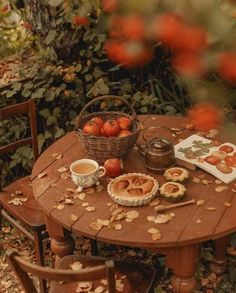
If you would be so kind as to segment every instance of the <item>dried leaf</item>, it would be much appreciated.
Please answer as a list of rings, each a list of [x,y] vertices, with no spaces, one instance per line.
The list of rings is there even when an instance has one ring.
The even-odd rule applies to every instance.
[[[65,207],[64,204],[59,204],[55,207],[59,210],[65,209],[63,208]]]
[[[151,234],[156,234],[161,232],[158,230],[159,229],[154,228],[150,228],[146,231]]]
[[[96,231],[98,231],[104,226],[96,221],[94,221],[90,223],[89,227]]]
[[[124,285],[121,279],[117,280],[116,281],[116,290],[120,292],[123,292],[124,290]]]
[[[71,199],[67,198],[66,199],[64,203],[69,205],[73,205],[74,203]]]
[[[71,188],[67,188],[66,190],[71,193],[76,193],[76,190],[75,190]]]
[[[104,226],[108,226],[110,221],[108,220],[97,219],[97,223],[98,223]]]
[[[84,282],[80,281],[80,283],[79,281],[76,289],[76,293],[89,292],[92,288],[92,282]]]
[[[62,172],[60,173],[67,171],[69,169],[63,166],[59,168],[58,171],[58,172]]]
[[[80,217],[73,214],[70,215],[70,220],[74,222],[78,220],[79,218]]]
[[[201,206],[205,204],[205,200],[198,200],[196,203],[197,206]]]
[[[38,178],[42,178],[46,176],[48,174],[45,172],[41,172],[43,173],[38,174]]]
[[[153,207],[151,206],[156,206],[160,204],[160,200],[156,199],[152,201],[151,201],[149,205],[149,206]]]
[[[83,201],[86,195],[84,192],[82,193],[76,194],[75,197],[76,198],[80,199],[79,200]]]
[[[82,269],[83,268],[83,264],[81,262],[77,261],[73,263],[70,265],[70,266],[73,271],[78,271]]]
[[[207,210],[211,211],[215,211],[217,209],[214,207],[208,207]]]
[[[153,222],[155,221],[156,217],[154,216],[147,216],[147,220]]]
[[[93,206],[89,206],[85,208],[88,212],[93,212],[97,209]]]
[[[87,193],[85,194],[94,194],[95,193],[95,189],[92,187],[88,187],[90,188],[86,188],[85,192]]]
[[[24,193],[20,190],[16,190],[15,193],[15,195],[22,195]]]
[[[139,215],[139,213],[137,211],[133,210],[126,212],[126,217],[130,219],[134,219],[138,217]]]
[[[216,179],[215,182],[217,184],[222,184],[222,181],[218,179]]]
[[[121,230],[122,229],[122,225],[118,223],[119,224],[115,224],[114,227],[115,230]]]
[[[217,186],[215,189],[216,192],[221,192],[229,188],[227,187],[229,186]]]
[[[104,287],[100,285],[101,286],[96,287],[94,291],[94,293],[101,293],[105,291],[105,288]]]
[[[159,233],[155,233],[157,234],[152,234],[152,238],[154,241],[159,240],[161,239],[162,235]]]
[[[155,219],[154,222],[155,223],[162,224],[167,223],[170,219],[168,215],[164,214],[158,214]]]
[[[192,181],[195,183],[199,183],[200,182],[200,178],[196,177],[193,177]]]
[[[62,173],[60,177],[61,177],[61,179],[65,180],[69,178],[71,176],[67,175],[69,174],[65,172],[63,173]]]

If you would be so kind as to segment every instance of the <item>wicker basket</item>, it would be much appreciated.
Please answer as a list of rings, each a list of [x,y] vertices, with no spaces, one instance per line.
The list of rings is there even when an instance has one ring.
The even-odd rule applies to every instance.
[[[111,158],[124,158],[130,151],[133,147],[137,140],[140,132],[140,123],[135,112],[134,108],[123,98],[118,96],[106,95],[94,99],[85,105],[78,116],[76,121],[75,130],[79,137],[85,149],[90,156],[94,159],[100,163],[103,163],[106,159]],[[96,136],[85,134],[82,129],[84,124],[92,118],[97,116],[100,117],[105,121],[109,119],[116,119],[121,116],[125,116],[131,119],[132,123],[130,129],[133,134],[125,137],[110,137]],[[120,100],[130,108],[131,115],[121,112],[98,112],[85,115],[85,112],[94,102],[106,100],[110,100],[111,99],[116,99]]]

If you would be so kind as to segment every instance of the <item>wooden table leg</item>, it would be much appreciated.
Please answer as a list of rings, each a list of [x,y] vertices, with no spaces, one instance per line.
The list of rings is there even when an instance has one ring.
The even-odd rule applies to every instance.
[[[75,242],[71,235],[71,232],[70,232],[55,222],[49,217],[45,214],[45,219],[47,230],[49,234],[50,237],[52,238],[51,243],[51,249],[54,254],[58,257],[61,258],[64,256],[68,255],[73,254],[73,253],[75,246]],[[57,259],[56,258],[56,262],[55,267],[57,263]]]
[[[227,248],[229,244],[230,238],[229,236],[226,236],[215,240],[214,242],[215,246],[214,253],[214,259],[210,265],[210,270],[216,274],[219,275],[223,274],[227,269],[227,261],[226,254]]]
[[[195,245],[190,245],[181,247],[171,248],[166,251],[166,265],[173,270],[172,284],[173,288],[173,292],[178,293],[192,293],[196,285],[196,280],[194,276],[196,270],[198,258],[198,244],[193,244]]]

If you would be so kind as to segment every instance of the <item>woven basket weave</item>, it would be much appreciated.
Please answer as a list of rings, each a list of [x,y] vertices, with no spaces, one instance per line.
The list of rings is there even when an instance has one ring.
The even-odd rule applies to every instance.
[[[140,123],[138,119],[137,120],[137,115],[133,107],[123,98],[118,96],[110,95],[106,95],[94,99],[85,105],[78,116],[76,121],[75,130],[80,139],[82,143],[84,148],[91,157],[100,163],[103,163],[106,159],[111,158],[124,158],[130,151],[133,147],[137,140],[140,132]],[[109,119],[116,119],[122,116],[130,118],[132,122],[130,127],[131,135],[124,137],[111,137],[95,136],[86,134],[82,131],[84,124],[94,117],[101,117],[105,121]],[[111,99],[120,100],[127,105],[131,112],[131,115],[121,112],[114,111],[108,112],[98,112],[84,115],[86,111],[93,103],[98,101],[111,100]]]

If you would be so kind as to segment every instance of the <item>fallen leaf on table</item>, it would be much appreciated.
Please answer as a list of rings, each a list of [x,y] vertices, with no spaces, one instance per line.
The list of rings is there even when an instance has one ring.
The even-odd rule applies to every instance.
[[[74,222],[78,220],[79,218],[80,217],[73,214],[70,215],[70,220]]]
[[[217,209],[214,207],[208,207],[207,210],[211,211],[215,211]]]
[[[221,192],[229,188],[227,187],[229,186],[217,186],[215,189],[216,192]]]
[[[8,202],[8,203],[18,206],[23,204],[23,202],[25,202],[29,199],[27,197],[25,198],[15,198],[9,201]]]
[[[196,203],[197,206],[201,206],[205,204],[205,200],[198,200]]]
[[[66,199],[64,203],[69,205],[73,205],[74,203],[71,199],[67,198]]]
[[[65,209],[63,208],[65,207],[64,204],[59,204],[56,206],[55,207],[59,210]]]
[[[170,219],[170,217],[166,214],[158,214],[155,219],[154,222],[154,223],[161,224],[167,223]]]
[[[149,221],[153,221],[154,222],[156,218],[155,216],[147,216],[147,220]]]
[[[76,194],[75,197],[76,198],[80,199],[79,200],[83,201],[86,195],[84,192],[82,193]]]
[[[152,206],[150,207],[155,206],[160,204],[160,200],[156,199],[152,201],[149,203],[149,206]]]
[[[65,180],[69,178],[71,176],[67,173],[65,172],[61,174],[61,178]]]
[[[126,217],[130,219],[134,219],[138,217],[139,215],[139,213],[137,211],[133,210],[126,212]]]
[[[56,171],[60,172],[64,172],[68,170],[69,169],[63,166],[61,167]]]
[[[192,181],[195,183],[199,183],[200,182],[200,178],[196,177],[193,177]]]
[[[88,206],[84,209],[88,211],[88,212],[92,212],[96,210],[97,209],[93,206]]]
[[[222,181],[218,179],[216,179],[215,182],[217,184],[222,184]]]
[[[153,234],[160,233],[160,231],[158,229],[154,228],[149,228],[147,231],[148,233]]]

